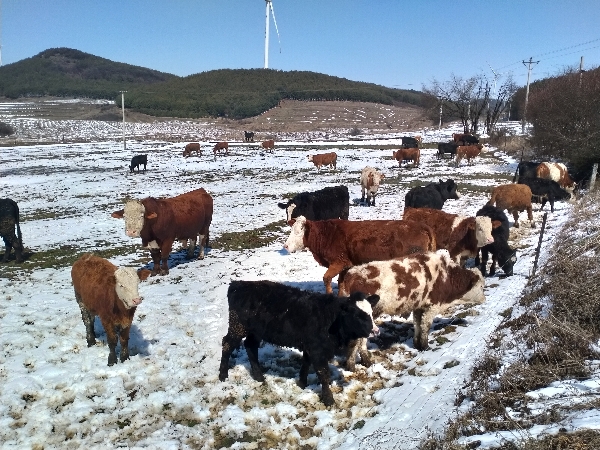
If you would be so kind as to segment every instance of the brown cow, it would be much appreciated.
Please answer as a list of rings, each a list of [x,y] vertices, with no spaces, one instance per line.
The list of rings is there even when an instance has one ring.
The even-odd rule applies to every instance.
[[[397,160],[399,164],[399,167],[402,167],[402,162],[405,160],[409,160],[414,162],[414,166],[418,166],[420,161],[420,148],[403,148],[393,152],[393,158]]]
[[[215,156],[220,152],[224,152],[225,154],[229,154],[229,149],[228,142],[217,142],[213,148],[213,152]]]
[[[273,152],[275,144],[275,141],[272,139],[261,142],[261,146],[262,148],[267,151]]]
[[[126,202],[124,209],[112,213],[112,218],[125,218],[125,226],[126,234],[130,237],[141,237],[143,246],[149,248],[154,264],[152,275],[160,274],[164,275],[170,273],[167,262],[174,240],[190,239],[194,242],[199,234],[200,259],[204,258],[204,247],[208,245],[209,227],[212,220],[213,206],[213,198],[202,188],[201,188],[172,198],[160,199],[149,197],[140,201],[132,200]]]
[[[528,219],[531,223],[531,227],[535,229],[535,224],[533,220],[532,209],[532,193],[529,186],[522,184],[509,184],[497,186],[493,189],[491,198],[486,205],[496,206],[502,210],[506,210],[513,215],[514,221],[514,227],[519,228],[518,218],[519,212],[526,210],[528,215]]]
[[[137,271],[133,268],[117,267],[105,259],[91,254],[83,254],[72,266],[71,274],[76,300],[80,308],[84,325],[86,329],[86,338],[88,347],[95,346],[94,317],[98,315],[106,334],[109,348],[108,365],[112,366],[117,362],[116,349],[117,341],[120,336],[121,349],[120,356],[121,363],[129,358],[128,343],[131,325],[137,306],[143,301],[138,292],[139,281],[148,279],[150,272],[147,268]]]
[[[339,273],[338,286],[342,286],[345,272],[352,266],[378,260],[385,260],[410,254],[436,250],[435,232],[426,224],[403,220],[381,220],[351,221],[335,219],[316,221],[307,220],[304,216],[299,216],[293,225],[290,235],[283,247],[291,253],[308,248],[317,262],[327,268],[323,279],[327,293],[332,293],[331,280]]]
[[[457,142],[462,142],[466,135],[467,136],[471,136],[471,134],[469,133],[455,133],[451,136],[453,137],[453,141],[459,143]]]
[[[536,169],[536,174],[538,178],[549,179],[558,183],[563,188],[572,194],[576,184],[571,178],[565,165],[561,163],[541,162]]]
[[[475,144],[477,145],[458,146],[456,152],[456,167],[460,166],[461,159],[466,158],[469,165],[471,165],[471,160],[477,157],[481,152],[483,148],[483,144]]]
[[[202,156],[202,153],[201,148],[199,143],[188,143],[185,147],[185,148],[183,152],[183,156],[186,157],[191,156],[192,152],[196,152],[197,156]]]
[[[483,275],[476,269],[464,269],[454,262],[445,250],[440,250],[434,253],[417,254],[386,261],[376,261],[349,269],[344,279],[344,292],[362,292],[368,294],[376,294],[380,296],[379,302],[373,306],[373,318],[384,314],[401,316],[407,319],[412,312],[414,327],[414,347],[419,350],[425,350],[428,346],[428,334],[434,317],[454,305],[465,303],[481,303],[485,300]],[[356,341],[348,347],[348,355],[346,367],[354,371],[357,351],[361,354],[362,365],[369,366],[372,362],[366,346],[367,339],[363,338]]]
[[[446,249],[454,260],[458,263],[464,264],[468,258],[476,258],[479,248],[493,243],[492,229],[502,225],[498,220],[494,224],[489,216],[469,217],[447,213],[438,209],[426,208],[405,208],[403,219],[427,224],[434,230],[437,249]]]
[[[314,155],[308,155],[308,161],[313,163],[317,168],[320,171],[321,166],[329,166],[336,170],[337,159],[337,155],[334,151],[329,153],[326,153]]]

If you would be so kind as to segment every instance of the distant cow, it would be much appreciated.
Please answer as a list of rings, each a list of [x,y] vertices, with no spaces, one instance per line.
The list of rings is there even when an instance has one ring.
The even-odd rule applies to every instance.
[[[379,333],[372,320],[372,307],[379,299],[378,295],[368,297],[361,293],[354,294],[350,297],[337,297],[330,294],[323,294],[306,291],[271,281],[232,281],[228,289],[229,323],[228,330],[222,341],[222,355],[219,372],[219,380],[224,381],[228,376],[229,362],[232,352],[238,348],[243,338],[251,369],[250,373],[254,380],[264,382],[264,377],[258,361],[258,350],[262,340],[279,346],[296,348],[303,352],[298,384],[304,389],[308,384],[307,377],[311,363],[322,385],[321,399],[327,407],[335,404],[330,387],[330,372],[328,364],[337,348],[345,346],[352,340],[368,337],[372,333]]]
[[[499,227],[500,223],[493,223],[489,217],[469,217],[450,214],[440,210],[429,208],[405,208],[403,219],[427,224],[435,231],[436,249],[447,249],[453,260],[464,265],[467,259],[476,257],[480,247],[493,243],[492,230],[494,226]]]
[[[286,209],[286,222],[291,226],[297,217],[303,216],[309,220],[341,219],[347,220],[349,216],[349,194],[347,186],[336,186],[334,187],[328,187],[312,192],[304,192],[296,195],[286,203],[278,203],[279,208]]]
[[[378,260],[384,260],[421,252],[432,251],[436,249],[435,232],[427,225],[416,222],[401,220],[380,220],[350,221],[334,219],[330,220],[312,221],[300,216],[293,225],[290,235],[283,247],[291,253],[308,248],[312,253],[318,264],[328,268],[323,277],[327,294],[332,292],[331,281],[338,274],[338,286],[342,285],[345,271],[352,266]]]
[[[537,162],[521,161],[518,165],[513,178],[512,182],[517,182],[523,179],[533,179],[537,178],[537,167],[541,164]]]
[[[244,134],[245,142],[254,142],[254,132],[252,132],[244,131]]]
[[[506,210],[513,215],[514,221],[514,225],[517,229],[519,226],[518,220],[519,212],[526,210],[528,215],[528,219],[531,223],[531,227],[534,228],[535,224],[533,220],[531,199],[532,201],[532,192],[528,185],[521,184],[509,184],[497,186],[493,189],[491,198],[486,205],[496,206],[502,210]]]
[[[400,138],[402,143],[403,148],[407,149],[410,148],[417,148],[419,144],[420,140],[420,135],[418,140],[414,137],[409,137],[405,136]]]
[[[154,264],[152,275],[164,275],[169,273],[168,258],[175,240],[192,239],[194,242],[199,235],[200,259],[204,258],[204,246],[208,246],[209,228],[212,220],[213,208],[213,199],[204,189],[202,188],[171,198],[159,199],[148,197],[140,201],[132,200],[126,202],[124,209],[112,213],[112,218],[125,218],[125,227],[126,235],[130,237],[141,237],[143,246],[149,248]]]
[[[365,192],[366,194],[366,200],[368,206],[375,206],[375,197],[377,193],[379,186],[381,182],[385,176],[383,173],[379,172],[373,167],[367,166],[361,172],[360,182],[361,184],[361,202],[365,202]]]
[[[147,161],[147,154],[143,154],[145,155],[136,155],[132,157],[129,168],[130,168],[130,173],[133,173],[135,168],[137,168],[139,174],[141,164],[142,165],[144,166],[144,172],[146,171]]]
[[[86,338],[88,347],[95,346],[94,317],[98,315],[106,334],[109,348],[108,365],[112,367],[117,361],[116,348],[119,337],[121,346],[120,359],[122,363],[129,358],[128,344],[131,325],[137,306],[143,301],[138,292],[139,281],[147,279],[151,272],[146,269],[137,271],[133,268],[115,266],[107,260],[91,254],[84,254],[72,266],[71,274],[76,300],[81,311],[82,319],[86,329]]]
[[[457,199],[461,196],[457,191],[456,183],[451,178],[444,182],[440,179],[438,183],[431,183],[425,186],[419,187],[415,187],[409,190],[405,197],[405,208],[410,207],[414,208],[427,207],[442,210],[444,203],[447,199]]]
[[[406,160],[414,162],[414,166],[418,166],[420,162],[420,148],[403,148],[393,152],[393,158],[397,160],[399,164],[399,167],[402,167],[402,162]]]
[[[17,263],[23,262],[23,251],[22,236],[19,221],[19,211],[18,204],[10,198],[0,199],[0,233],[5,245],[5,252],[2,261],[4,263],[8,262],[12,248],[15,252],[15,259]],[[15,232],[15,226],[16,228],[16,235]]]
[[[314,166],[320,171],[321,166],[329,166],[336,170],[337,158],[337,154],[334,152],[327,153],[312,155],[308,155],[308,161],[313,162]]]
[[[490,268],[489,275],[495,275],[496,267],[496,262],[500,267],[506,276],[513,276],[513,267],[517,260],[516,251],[509,247],[508,243],[509,235],[509,222],[507,217],[502,210],[494,206],[486,205],[476,213],[476,216],[486,216],[490,218],[493,223],[499,223],[499,226],[493,227],[492,234],[494,242],[480,248],[482,257],[480,261],[479,253],[475,260],[475,265],[480,268],[482,275],[486,276],[487,263],[489,253],[492,253],[492,264]]]
[[[183,154],[184,157],[187,157],[191,156],[192,152],[195,152],[197,156],[201,156],[202,154],[201,148],[199,143],[188,143],[185,147]]]
[[[455,142],[450,142],[446,143],[438,143],[438,151],[436,155],[437,159],[439,159],[444,158],[446,153],[450,154],[450,157],[453,158],[456,154],[458,146],[459,145]]]
[[[261,146],[262,148],[267,151],[273,151],[275,146],[275,141],[272,139],[261,142]]]
[[[217,142],[213,148],[213,154],[216,156],[218,153],[223,152],[226,154],[230,153],[229,152],[229,147],[228,142]]]
[[[556,182],[550,179],[536,178],[533,179],[521,178],[518,183],[527,185],[531,189],[532,195],[532,201],[539,203],[541,203],[540,211],[548,201],[551,207],[551,212],[554,212],[554,200],[567,200],[571,199],[571,193],[564,189]]]
[[[453,141],[460,145],[469,145],[478,144],[479,140],[474,136],[469,133],[460,133],[458,134],[453,134]]]
[[[483,148],[483,144],[475,144],[477,145],[458,146],[456,156],[456,168],[460,165],[461,160],[466,158],[469,165],[471,165],[471,160],[479,156]]]
[[[344,279],[344,292],[362,292],[379,295],[380,299],[373,309],[373,318],[379,317],[383,314],[408,318],[412,312],[414,327],[414,347],[420,351],[428,348],[428,334],[435,316],[442,313],[452,306],[467,303],[481,304],[485,299],[483,278],[477,269],[463,269],[451,259],[446,250],[440,250],[434,253],[417,254],[390,260],[372,262],[349,269]],[[357,350],[360,353],[362,364],[368,367],[372,362],[366,346],[366,339],[364,338],[349,345],[346,366],[349,370],[354,370]]]
[[[561,163],[542,162],[536,169],[536,174],[538,178],[547,179],[555,181],[563,188],[572,193],[576,184],[571,178],[565,165]]]

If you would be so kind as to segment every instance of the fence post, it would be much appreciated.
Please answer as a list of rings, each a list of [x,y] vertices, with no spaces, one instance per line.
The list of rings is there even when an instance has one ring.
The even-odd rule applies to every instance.
[[[589,190],[593,190],[595,184],[597,173],[598,167],[598,163],[594,163],[593,166],[592,174],[590,180],[589,186]]]
[[[532,273],[532,278],[534,276],[536,271],[542,242],[546,223],[547,217],[547,212],[544,213],[538,244],[538,245],[536,249],[534,263]]]

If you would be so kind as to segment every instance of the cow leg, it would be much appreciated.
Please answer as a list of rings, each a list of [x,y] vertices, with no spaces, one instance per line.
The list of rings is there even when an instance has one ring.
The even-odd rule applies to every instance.
[[[150,251],[151,256],[154,264],[151,275],[152,276],[159,274],[160,270],[161,250],[157,248],[151,248]]]
[[[363,187],[361,187],[361,203],[364,203],[365,201],[365,188]],[[368,197],[367,200],[368,202]]]
[[[78,304],[81,311],[82,318],[84,325],[86,329],[86,339],[88,347],[94,346],[96,343],[96,338],[94,330],[94,316],[89,310],[83,303],[79,294],[75,292],[76,299]]]
[[[344,269],[339,273],[338,278],[338,297],[345,296],[349,296],[349,293],[346,291],[344,283],[344,279],[349,269]]]
[[[527,208],[528,219],[531,223],[531,228],[535,228],[535,225],[532,213],[532,208],[530,204]]]
[[[16,263],[20,263],[23,262],[23,248],[22,244],[18,241],[18,237],[15,243],[13,243],[13,247],[15,252]]]
[[[205,245],[204,243],[207,238],[208,237],[203,234],[200,234],[198,237],[198,242],[199,250],[198,259],[204,259],[205,255],[204,254]]]
[[[187,251],[187,256],[186,254],[187,259],[192,259],[195,251],[196,243],[196,238],[194,238],[190,240]]]
[[[487,264],[489,256],[489,254],[488,250],[481,249],[481,260],[479,264],[478,263],[476,259],[476,266],[478,266],[483,276],[485,277],[487,273]],[[493,274],[490,268],[490,275],[494,275]],[[479,253],[478,255],[477,259],[478,257],[479,259]]]
[[[119,335],[121,347],[120,358],[121,363],[129,359],[129,351],[128,344],[131,326],[128,326],[121,329]]]
[[[427,349],[429,347],[428,340],[429,330],[433,321],[433,317],[435,316],[435,308],[418,309],[413,311],[414,332],[413,343],[415,348],[420,351]]]
[[[367,348],[367,344],[368,340],[367,338],[362,338],[358,340],[360,346],[358,347],[358,351],[361,358],[361,364],[366,367],[370,367],[372,363],[371,356]]]
[[[375,194],[371,194],[371,201],[372,203],[368,206],[375,206]]]
[[[323,403],[327,406],[336,405],[330,387],[331,376],[327,359],[321,358],[322,357],[315,358],[314,355],[312,361],[315,368],[316,373],[320,381],[322,388],[321,398]]]
[[[264,376],[260,367],[258,359],[258,349],[261,342],[253,335],[248,335],[245,340],[244,343],[250,364],[251,368],[251,375],[253,379],[260,382],[264,382]]]
[[[5,244],[5,252],[2,261],[4,263],[8,262],[12,247],[12,245],[11,241],[8,240],[8,238],[3,237],[3,240]]]
[[[518,218],[519,214],[519,212],[515,210],[513,210],[512,213],[514,220],[514,226],[515,228],[519,228]]]
[[[495,275],[496,272],[497,256],[495,253],[492,253],[492,262],[489,273],[491,277],[492,276]]]
[[[343,267],[339,265],[330,265],[330,266],[325,273],[323,277],[324,285],[325,285],[326,293],[329,294],[333,293],[332,289],[331,284],[333,277],[339,274],[343,269]]]
[[[101,319],[102,325],[105,330],[107,336],[107,340],[109,348],[108,365],[109,367],[117,363],[116,349],[118,338],[115,327],[113,324]]]
[[[239,323],[234,313],[230,313],[228,333],[222,338],[222,355],[219,372],[219,380],[223,381],[228,378],[229,360],[234,350],[238,348],[244,335],[236,334],[235,330],[244,331],[242,326]]]
[[[174,239],[167,239],[169,240],[164,240],[161,246],[161,260],[160,275],[169,275],[168,259],[171,252]]]
[[[308,352],[304,349],[302,357],[302,363],[299,374],[298,386],[304,389],[308,384],[307,379],[311,363],[310,357]]]

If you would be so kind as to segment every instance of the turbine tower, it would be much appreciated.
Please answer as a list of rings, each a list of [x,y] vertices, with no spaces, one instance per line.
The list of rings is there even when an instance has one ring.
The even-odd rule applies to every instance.
[[[264,68],[267,69],[268,67],[269,38],[269,27],[270,23],[269,12],[271,12],[275,26],[280,46],[280,52],[281,50],[281,44],[279,34],[272,4],[272,0],[265,0],[266,4],[266,16],[265,49],[264,64]]]

